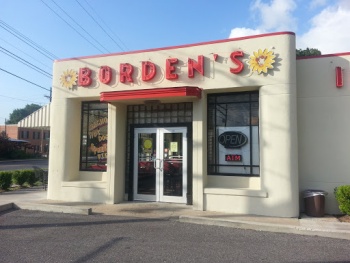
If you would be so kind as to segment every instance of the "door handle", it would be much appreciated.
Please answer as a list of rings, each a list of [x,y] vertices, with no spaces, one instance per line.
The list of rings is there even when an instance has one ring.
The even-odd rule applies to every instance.
[[[161,161],[161,159],[157,158],[155,159],[154,160],[154,168],[156,169],[160,169],[160,167],[157,167],[157,160]]]
[[[163,161],[163,159],[157,158],[155,159],[154,160],[154,168],[156,169],[160,169],[158,170],[163,171],[163,165],[162,167]],[[157,167],[157,160],[159,160],[159,167]]]
[[[160,159],[160,164],[159,169],[162,173],[163,169],[163,162],[164,164],[163,159]]]
[[[154,159],[154,168],[157,169],[156,165],[156,161],[159,159]]]

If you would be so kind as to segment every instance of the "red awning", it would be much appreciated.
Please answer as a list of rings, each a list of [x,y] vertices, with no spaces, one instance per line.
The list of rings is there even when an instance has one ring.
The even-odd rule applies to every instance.
[[[197,87],[176,87],[174,88],[160,88],[154,89],[132,90],[124,91],[102,92],[100,95],[100,101],[107,102],[113,101],[136,100],[144,99],[147,100],[166,98],[183,97],[190,97],[201,98],[201,89]]]

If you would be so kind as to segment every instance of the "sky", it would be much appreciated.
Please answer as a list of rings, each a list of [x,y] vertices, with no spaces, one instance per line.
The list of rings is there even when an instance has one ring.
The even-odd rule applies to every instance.
[[[52,82],[52,70],[54,60],[59,59],[147,49],[181,45],[274,32],[287,31],[295,32],[297,48],[317,48],[324,54],[350,52],[350,35],[348,31],[350,23],[350,0],[191,0],[179,0],[175,1],[161,0],[132,0],[128,1],[122,0],[0,0],[0,124],[2,126],[13,110],[23,108],[28,104],[34,103],[43,106],[49,103],[50,89]]]

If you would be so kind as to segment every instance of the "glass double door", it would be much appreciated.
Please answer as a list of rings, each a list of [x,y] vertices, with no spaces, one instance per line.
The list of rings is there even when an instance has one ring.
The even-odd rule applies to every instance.
[[[139,128],[135,129],[134,138],[134,200],[138,200],[181,203],[186,203],[187,181],[187,140],[186,136],[187,130],[185,127],[176,127],[174,128]]]

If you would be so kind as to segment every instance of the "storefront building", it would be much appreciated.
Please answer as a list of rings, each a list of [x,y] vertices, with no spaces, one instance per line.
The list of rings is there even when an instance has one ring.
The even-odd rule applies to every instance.
[[[48,199],[93,202],[110,204],[137,200],[188,204],[197,210],[289,217],[298,217],[300,209],[300,193],[303,189],[319,187],[329,189],[341,182],[348,182],[346,156],[337,161],[336,175],[332,163],[337,157],[337,153],[321,152],[337,143],[347,153],[342,139],[330,134],[332,127],[324,118],[340,126],[345,125],[344,117],[338,121],[330,117],[335,110],[342,111],[349,107],[344,94],[349,92],[346,81],[339,83],[349,63],[347,59],[334,56],[311,59],[296,60],[294,32],[276,33],[166,48],[60,60],[54,63],[53,94],[51,105],[51,125]],[[327,212],[336,211],[336,205],[332,198],[327,207]],[[350,125],[346,124],[346,129],[342,133],[350,132]],[[324,105],[330,111],[324,112]],[[330,161],[330,168],[325,164]]]

